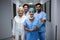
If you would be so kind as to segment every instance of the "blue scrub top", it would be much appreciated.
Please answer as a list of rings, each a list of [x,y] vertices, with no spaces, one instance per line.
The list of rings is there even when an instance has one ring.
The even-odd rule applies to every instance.
[[[38,27],[39,21],[35,19],[33,19],[35,20],[31,23],[29,19],[27,19],[26,21],[25,19],[24,26],[25,26],[29,29],[32,30],[36,27]],[[31,32],[26,31],[26,40],[37,40],[38,38],[38,30]]]
[[[34,15],[34,17],[40,21],[40,25],[41,23],[40,19],[42,19],[46,20],[46,13],[42,11],[38,14],[37,11]],[[43,23],[40,27],[39,32],[45,32],[46,30],[46,26],[45,28],[46,24],[45,26],[46,23]]]

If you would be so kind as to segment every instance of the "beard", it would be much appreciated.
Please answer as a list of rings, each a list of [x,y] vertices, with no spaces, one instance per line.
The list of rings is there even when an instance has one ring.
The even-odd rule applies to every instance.
[[[38,13],[42,12],[40,11],[42,10],[37,10]]]

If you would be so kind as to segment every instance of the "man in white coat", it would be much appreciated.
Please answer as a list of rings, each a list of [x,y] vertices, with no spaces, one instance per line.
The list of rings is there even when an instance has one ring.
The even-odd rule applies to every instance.
[[[29,12],[28,11],[29,5],[28,4],[24,4],[23,7],[24,11],[24,15],[27,17],[25,18],[29,17]]]
[[[23,40],[24,40],[24,28],[23,24],[26,18],[23,14],[24,12],[23,7],[19,7],[18,10],[18,15],[16,15],[13,21],[13,30],[12,31],[14,40],[19,40],[19,36],[20,36],[20,39]]]

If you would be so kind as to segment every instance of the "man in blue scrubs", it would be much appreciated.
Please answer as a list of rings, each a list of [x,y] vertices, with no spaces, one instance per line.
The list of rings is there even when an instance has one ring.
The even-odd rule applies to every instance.
[[[41,10],[41,4],[39,3],[38,2],[35,6],[37,11],[36,12],[34,15],[34,17],[40,21],[41,21],[40,25],[41,23],[39,30],[39,40],[45,40],[45,37],[46,27],[45,23],[46,25],[46,13],[42,11]]]
[[[38,38],[38,32],[39,28],[38,25],[38,23],[39,25],[38,20],[37,21],[34,17],[34,9],[32,8],[29,9],[29,14],[30,14],[29,18],[25,20],[24,25],[24,29],[26,32],[26,40],[37,40]]]

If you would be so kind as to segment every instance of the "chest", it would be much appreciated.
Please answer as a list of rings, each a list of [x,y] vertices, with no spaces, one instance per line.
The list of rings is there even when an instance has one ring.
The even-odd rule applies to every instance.
[[[39,19],[43,18],[43,15],[40,13],[41,14],[37,14],[37,18],[39,18]]]
[[[30,29],[32,29],[36,27],[37,23],[36,21],[30,22],[29,20],[27,23],[27,27]]]

